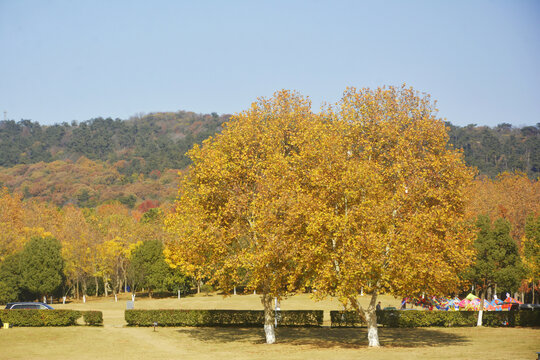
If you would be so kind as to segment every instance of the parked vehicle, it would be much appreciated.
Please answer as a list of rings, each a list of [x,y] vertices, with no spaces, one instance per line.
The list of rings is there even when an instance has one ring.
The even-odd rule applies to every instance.
[[[519,310],[529,310],[540,311],[540,304],[520,304],[519,306]]]
[[[12,303],[8,303],[5,308],[6,309],[16,310],[17,309],[29,309],[46,310],[50,310],[54,309],[54,308],[47,304],[39,302],[14,302]]]

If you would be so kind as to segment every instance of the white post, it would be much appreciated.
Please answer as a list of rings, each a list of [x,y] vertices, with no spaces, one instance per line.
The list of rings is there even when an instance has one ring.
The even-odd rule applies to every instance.
[[[86,297],[87,296],[83,295],[83,303],[86,303]]]

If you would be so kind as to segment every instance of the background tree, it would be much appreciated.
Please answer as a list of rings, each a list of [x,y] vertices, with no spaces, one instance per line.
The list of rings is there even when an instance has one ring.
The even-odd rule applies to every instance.
[[[25,226],[24,221],[24,210],[20,195],[10,193],[6,188],[2,188],[0,192],[0,263],[8,256],[22,249],[25,241],[26,241],[24,231]]]
[[[64,262],[61,252],[61,245],[59,241],[51,237],[33,237],[25,246],[20,256],[21,276],[21,286],[37,296],[39,298],[44,295],[51,295],[62,285],[63,279]]]
[[[540,215],[540,182],[536,179],[528,179],[525,173],[517,172],[512,173],[507,172],[498,175],[495,179],[491,179],[484,176],[476,179],[469,188],[469,194],[470,200],[467,205],[467,216],[473,219],[482,214],[489,215],[491,219],[502,218],[508,220],[512,227],[511,234],[520,248],[521,246],[520,242],[524,234],[525,228],[525,223],[528,216],[536,216]]]
[[[113,203],[99,206],[90,216],[91,226],[99,241],[96,247],[96,252],[97,272],[102,275],[106,290],[111,283],[114,293],[119,293],[127,287],[127,267],[129,263],[129,257],[134,246],[138,241],[137,236],[136,221],[131,215],[129,211],[124,205],[117,203]]]
[[[321,115],[320,121],[309,128],[304,134],[307,138],[300,153],[297,169],[300,173],[298,213],[303,214],[306,233],[295,246],[301,249],[296,273],[311,274],[311,284],[319,297],[330,295],[336,296],[367,319],[369,346],[379,346],[375,308],[378,294],[385,293],[401,296],[428,294],[447,294],[459,289],[458,272],[469,264],[472,256],[473,233],[463,223],[465,188],[472,179],[473,172],[465,166],[461,152],[448,148],[448,137],[444,123],[435,117],[435,109],[428,96],[420,96],[413,89],[389,87],[375,90],[348,88],[335,110],[331,108]],[[357,298],[363,292],[372,295],[367,309],[362,307]]]
[[[93,254],[96,250],[95,238],[92,235],[90,227],[82,210],[73,206],[67,206],[61,210],[61,222],[55,235],[62,245],[63,258],[65,259],[65,269],[66,281],[68,286],[65,292],[65,296],[70,289],[74,288],[78,299],[79,293],[79,283],[85,284],[84,288],[86,288],[87,279],[94,275],[96,291],[97,296],[99,292],[99,285],[98,278],[93,261]]]
[[[21,253],[19,252],[6,257],[4,261],[0,263],[0,304],[4,304],[8,302],[16,301],[22,299],[23,291],[21,284]]]
[[[190,291],[194,284],[192,278],[188,276],[183,272],[181,271],[180,267],[169,267],[169,271],[168,275],[166,279],[166,289],[171,292],[175,292],[179,291],[182,293],[186,293]]]
[[[523,241],[523,260],[526,271],[527,281],[531,283],[532,297],[533,304],[538,299],[535,295],[539,285],[540,277],[540,216],[535,217],[531,216],[527,220],[525,227],[525,237]]]
[[[167,290],[167,280],[171,273],[169,266],[165,261],[165,257],[163,253],[163,245],[161,241],[157,240],[143,241],[132,251],[130,258],[130,263],[128,269],[128,275],[133,291],[138,288],[146,288],[151,297],[152,291],[163,291]]]
[[[518,247],[510,235],[510,225],[508,221],[501,219],[495,220],[493,224],[488,216],[479,216],[477,223],[478,233],[474,245],[476,252],[476,260],[466,272],[465,277],[471,281],[475,286],[481,290],[482,305],[485,298],[488,287],[492,289],[496,284],[498,289],[505,291],[512,292],[517,290],[524,274],[524,271],[518,251]],[[479,326],[481,326],[481,317],[479,320]]]

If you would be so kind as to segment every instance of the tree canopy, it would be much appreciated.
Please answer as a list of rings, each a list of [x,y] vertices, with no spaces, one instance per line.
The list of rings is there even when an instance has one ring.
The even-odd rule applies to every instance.
[[[25,246],[21,254],[20,259],[21,286],[39,297],[45,295],[50,295],[59,289],[63,281],[64,262],[61,252],[61,245],[59,241],[51,237],[33,237]]]
[[[517,290],[524,274],[524,269],[519,255],[518,248],[516,244],[510,235],[510,226],[509,222],[502,219],[497,219],[492,223],[488,216],[483,215],[478,217],[477,223],[478,233],[474,244],[476,251],[476,260],[467,271],[465,276],[475,285],[481,289],[484,297],[487,289],[496,285],[510,292]]]
[[[205,141],[201,147],[195,146],[190,153],[193,163],[189,174],[183,183],[175,214],[168,218],[168,227],[177,237],[168,244],[167,252],[172,263],[180,265],[195,275],[209,277],[225,291],[231,291],[247,273],[247,288],[261,293],[266,315],[265,326],[268,342],[274,342],[271,302],[273,297],[283,297],[297,288],[290,275],[294,270],[291,245],[296,236],[291,228],[298,222],[289,205],[294,199],[293,191],[298,181],[290,177],[295,175],[288,170],[293,164],[299,146],[296,142],[302,132],[308,128],[313,117],[310,101],[299,95],[288,91],[280,91],[271,99],[261,99],[248,110],[234,117],[221,134]]]
[[[150,294],[154,291],[165,291],[168,287],[168,279],[171,273],[169,265],[165,262],[165,258],[163,252],[163,243],[159,240],[150,240],[140,243],[132,252],[130,258],[130,263],[128,269],[128,275],[133,293],[136,289],[147,288]]]
[[[472,231],[463,223],[466,185],[472,180],[473,172],[464,164],[462,154],[448,147],[448,136],[443,122],[435,117],[435,109],[428,96],[420,96],[412,88],[390,88],[374,89],[347,89],[340,103],[322,114],[319,128],[314,127],[305,135],[312,139],[301,163],[305,165],[301,206],[306,217],[306,235],[300,238],[302,252],[299,261],[304,271],[312,274],[310,284],[317,289],[318,296],[335,295],[365,316],[368,323],[368,336],[371,346],[378,346],[375,312],[377,294],[383,292],[396,295],[445,294],[458,289],[458,271],[469,264],[472,253]],[[361,307],[356,298],[362,291],[371,295],[371,302],[367,310]]]
[[[376,295],[382,291],[400,295],[423,292],[444,293],[457,289],[459,269],[468,265],[472,252],[472,232],[463,224],[465,189],[474,173],[466,167],[461,153],[448,147],[448,137],[444,123],[435,117],[429,97],[421,97],[412,89],[391,87],[387,89],[348,89],[340,103],[317,114],[312,113],[309,101],[300,95],[286,91],[277,92],[271,99],[260,99],[248,110],[232,118],[220,135],[206,141],[190,153],[193,164],[182,185],[175,213],[168,219],[168,228],[178,236],[168,246],[168,259],[192,270],[201,270],[226,290],[231,290],[241,268],[247,270],[249,287],[267,295],[282,297],[289,291],[308,286],[316,288],[319,295],[336,295],[370,320],[370,345],[377,345],[375,310]],[[362,290],[373,294],[372,304],[366,312],[356,300]]]

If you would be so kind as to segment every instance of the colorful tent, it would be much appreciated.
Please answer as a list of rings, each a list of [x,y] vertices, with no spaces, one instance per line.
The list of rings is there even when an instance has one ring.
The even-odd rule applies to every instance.
[[[474,311],[479,311],[481,308],[481,299],[473,294],[471,293],[461,300],[456,296],[455,298],[435,297],[435,296],[420,298],[410,298],[412,297],[403,298],[402,302],[402,306],[407,303],[411,303],[417,306],[421,306],[430,310],[436,309],[443,311],[455,310]],[[494,311],[509,310],[512,304],[522,304],[517,300],[509,296],[504,302],[497,298],[490,302],[484,299],[484,305],[483,309],[486,311]]]
[[[505,299],[504,303],[517,304],[521,304],[523,303],[509,296]]]
[[[492,301],[492,305],[502,305],[503,303],[503,301],[497,298]]]

